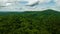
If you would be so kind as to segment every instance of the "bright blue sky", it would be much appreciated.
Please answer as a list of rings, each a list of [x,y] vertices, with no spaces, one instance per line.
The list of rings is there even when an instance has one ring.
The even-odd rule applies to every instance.
[[[52,9],[55,10],[60,11],[60,0],[0,0],[0,11],[37,11],[38,10],[39,11],[48,9]],[[27,6],[27,5],[31,5],[37,2],[38,1],[40,2],[36,5],[32,7],[31,6]]]

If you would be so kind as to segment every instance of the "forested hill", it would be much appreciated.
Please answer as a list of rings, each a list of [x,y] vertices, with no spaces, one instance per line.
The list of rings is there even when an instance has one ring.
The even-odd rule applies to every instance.
[[[0,34],[60,34],[60,12],[52,10],[47,10],[43,11],[32,11],[18,12],[0,12]]]
[[[9,14],[7,15],[12,14],[38,14],[43,13],[50,14],[54,13],[59,14],[60,12],[58,11],[53,10],[49,9],[48,10],[40,11],[29,11],[19,12],[15,11],[14,13],[14,11],[10,12],[10,11],[5,12],[1,11],[0,14],[0,15],[4,15]]]

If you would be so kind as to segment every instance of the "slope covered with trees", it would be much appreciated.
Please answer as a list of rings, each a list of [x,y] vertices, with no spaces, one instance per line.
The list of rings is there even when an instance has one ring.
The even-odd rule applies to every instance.
[[[3,13],[2,11],[0,14],[0,34],[60,34],[60,12],[59,12],[52,10],[46,10],[41,12],[37,11],[33,12],[31,11],[27,12],[29,11],[19,13],[17,12]]]

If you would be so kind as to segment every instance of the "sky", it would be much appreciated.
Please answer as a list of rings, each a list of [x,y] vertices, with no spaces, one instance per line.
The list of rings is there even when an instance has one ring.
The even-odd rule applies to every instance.
[[[50,9],[58,11],[60,11],[60,0],[0,0],[0,11],[41,11],[45,10]]]

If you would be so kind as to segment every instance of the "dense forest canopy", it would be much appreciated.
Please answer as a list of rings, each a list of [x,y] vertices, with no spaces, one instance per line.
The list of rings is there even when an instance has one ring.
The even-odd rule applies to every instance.
[[[33,11],[20,12],[21,13],[17,12],[4,12],[6,13],[0,12],[0,34],[60,34],[60,12],[59,12],[52,10],[46,10],[44,11],[40,11],[42,12],[37,11],[33,12],[35,11],[31,12]]]

